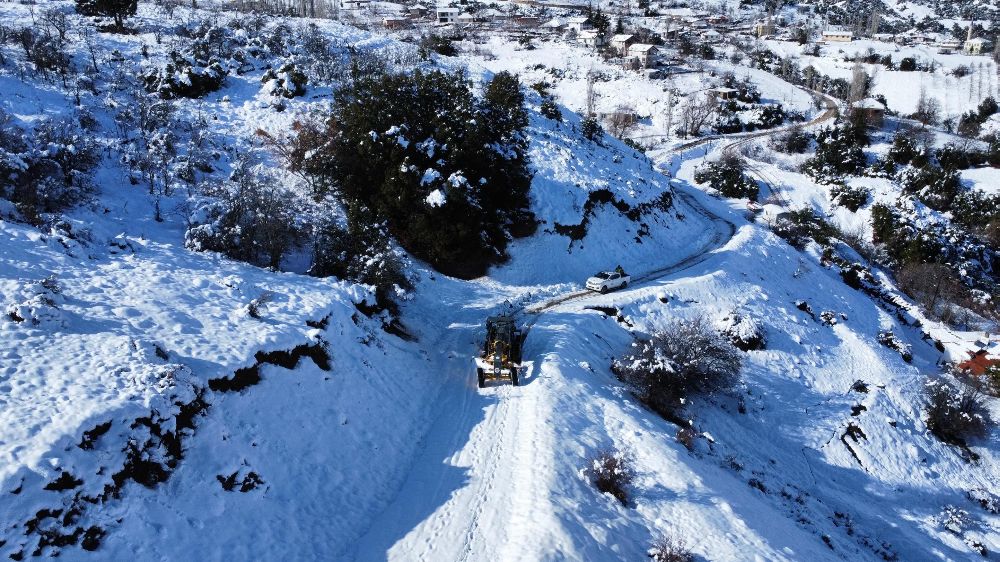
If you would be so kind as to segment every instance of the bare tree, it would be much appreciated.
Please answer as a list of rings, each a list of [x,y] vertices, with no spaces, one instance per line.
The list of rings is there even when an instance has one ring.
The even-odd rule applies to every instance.
[[[933,125],[937,123],[940,117],[941,107],[939,99],[927,96],[926,90],[922,88],[918,102],[917,108],[912,117],[920,122],[924,125]]]
[[[901,268],[897,275],[897,281],[901,289],[916,300],[925,309],[927,314],[942,321],[949,322],[954,319],[954,303],[960,296],[960,290],[953,278],[950,270],[947,266],[937,263],[930,264],[909,264]]]
[[[866,72],[864,66],[860,60],[857,60],[852,70],[852,77],[849,92],[849,97],[848,102],[853,103],[861,100],[867,97],[873,79]]]
[[[54,31],[58,38],[61,45],[66,43],[67,34],[71,27],[71,22],[64,12],[58,8],[51,8],[46,10],[42,13],[41,20],[46,26]]]
[[[638,119],[634,108],[626,105],[621,105],[605,119],[605,124],[609,133],[619,139],[623,139],[627,134],[637,123]]]
[[[681,129],[685,136],[697,136],[706,123],[717,113],[717,102],[708,96],[699,101],[691,99],[681,112]]]

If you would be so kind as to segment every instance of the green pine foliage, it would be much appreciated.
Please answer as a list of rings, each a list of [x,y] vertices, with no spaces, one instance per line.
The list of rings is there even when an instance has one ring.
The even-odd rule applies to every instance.
[[[915,195],[930,208],[941,211],[950,210],[956,198],[961,191],[961,183],[959,174],[957,170],[928,164],[922,167],[908,169],[900,174],[900,180],[905,191]]]
[[[856,212],[869,201],[869,191],[863,187],[857,186],[836,185],[831,188],[830,192],[831,200],[835,203],[848,209],[853,212]]]
[[[262,77],[261,82],[264,87],[271,95],[292,98],[304,95],[306,91],[306,87],[308,83],[308,77],[293,63],[289,62],[282,65],[276,69],[272,68],[267,70]]]
[[[581,134],[587,139],[599,144],[603,136],[603,129],[597,119],[593,117],[586,117],[581,122]]]
[[[309,274],[320,277],[334,276],[340,279],[375,287],[376,307],[396,312],[396,297],[414,288],[406,273],[406,257],[392,245],[391,239],[384,224],[380,224],[366,210],[354,209],[349,212],[346,228],[333,221],[320,225],[317,229],[315,240],[314,258]]]
[[[733,198],[745,198],[756,202],[759,195],[759,185],[745,174],[744,165],[741,159],[737,157],[725,157],[716,162],[710,163],[696,172],[695,179],[698,183],[707,183],[713,188],[719,191],[723,196]]]
[[[174,50],[170,54],[170,61],[162,68],[155,68],[148,71],[143,77],[144,85],[149,92],[159,94],[162,99],[190,98],[200,98],[221,88],[224,83],[228,73],[217,60],[200,60],[196,57],[188,56]]]
[[[137,12],[137,0],[76,0],[76,8],[77,12],[84,16],[101,17],[109,17],[114,19],[114,28],[121,31],[124,27],[124,22],[127,17],[134,16]]]
[[[446,274],[467,278],[483,275],[490,265],[504,261],[509,238],[531,234],[536,224],[527,199],[531,181],[524,130],[529,122],[518,78],[508,73],[498,73],[486,87],[482,98],[477,99],[468,80],[461,74],[417,71],[411,74],[378,73],[360,77],[340,91],[335,109],[337,137],[327,166],[314,166],[315,172],[328,175],[349,207],[366,208],[404,248]]]
[[[804,164],[804,171],[820,183],[833,183],[846,175],[857,175],[861,173],[867,163],[863,148],[867,141],[864,131],[850,125],[845,125],[826,129],[820,132],[817,138],[817,148],[815,156]]]

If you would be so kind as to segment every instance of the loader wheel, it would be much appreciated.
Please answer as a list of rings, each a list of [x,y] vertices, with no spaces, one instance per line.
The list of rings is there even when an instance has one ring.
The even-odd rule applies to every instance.
[[[485,388],[486,384],[485,375],[484,369],[478,368],[477,369],[478,384],[479,388]]]
[[[516,368],[512,368],[511,371],[511,381],[513,386],[519,386],[518,369]]]

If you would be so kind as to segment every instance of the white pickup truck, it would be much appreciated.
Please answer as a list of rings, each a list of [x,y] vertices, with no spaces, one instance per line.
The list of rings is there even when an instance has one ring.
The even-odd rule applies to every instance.
[[[603,294],[609,291],[626,287],[630,281],[630,276],[624,272],[618,271],[607,271],[598,273],[586,280],[586,288]]]

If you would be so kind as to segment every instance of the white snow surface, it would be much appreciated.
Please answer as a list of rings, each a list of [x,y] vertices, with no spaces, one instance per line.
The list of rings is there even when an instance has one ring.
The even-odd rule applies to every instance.
[[[737,205],[700,193],[692,179],[694,168],[721,145],[642,155],[607,136],[602,146],[579,137],[580,75],[555,88],[566,105],[562,125],[543,119],[531,94],[532,209],[542,222],[536,235],[512,243],[510,261],[477,280],[457,281],[416,265],[419,283],[400,313],[413,342],[383,332],[380,317],[367,318],[354,306],[372,297],[367,288],[293,273],[279,273],[184,249],[182,217],[152,223],[149,200],[106,161],[95,201],[68,213],[67,219],[85,242],[0,219],[0,305],[37,311],[38,324],[0,319],[0,555],[13,555],[30,543],[23,524],[44,509],[68,509],[74,494],[98,495],[122,462],[127,441],[149,435],[137,419],[174,413],[202,392],[208,407],[184,437],[183,455],[165,482],[148,487],[132,482],[81,512],[77,526],[105,529],[98,551],[42,546],[40,554],[74,560],[641,560],[660,535],[680,537],[705,560],[978,560],[969,545],[976,540],[993,553],[1000,549],[1000,517],[968,498],[974,489],[996,499],[1000,485],[997,432],[971,445],[979,460],[972,464],[928,434],[920,409],[922,384],[942,355],[920,334],[822,266],[817,250],[795,251]],[[697,436],[691,451],[676,440],[678,427],[640,405],[608,367],[634,340],[681,318],[703,316],[717,322],[735,311],[755,319],[767,336],[767,349],[744,353],[743,382],[737,392],[695,400],[689,409]],[[522,386],[476,387],[472,358],[483,336],[482,321],[511,301],[528,333]],[[281,114],[260,96],[260,71],[199,102],[234,139],[246,141],[258,127],[277,130],[316,101],[296,100]],[[236,393],[209,390],[208,382],[257,363],[255,354],[317,343],[327,346],[330,371],[303,357],[292,370],[265,363],[259,383]],[[626,450],[638,471],[628,506],[597,492],[582,471],[597,450]],[[67,108],[63,94],[3,75],[0,105],[24,119]],[[823,188],[773,162],[759,164],[794,207],[812,205],[849,222],[863,219],[829,207]],[[596,206],[584,239],[572,241],[555,226],[580,224],[588,195],[599,188],[632,207],[669,195],[671,206],[642,215],[645,229],[608,204]],[[620,264],[633,275],[633,286],[609,295],[578,293],[588,275]],[[515,55],[499,40],[490,44],[499,57],[444,62],[470,66],[474,79],[515,66]],[[360,49],[385,47],[386,37],[331,22],[320,22],[324,32]],[[805,110],[811,98],[772,76],[749,72],[767,95]],[[619,83],[636,94],[639,112],[654,113],[663,88],[630,75]],[[914,349],[911,365],[876,340],[878,332],[890,329]],[[262,482],[252,491],[225,490],[221,481],[233,473],[242,481],[253,471]],[[799,300],[844,319],[828,327],[795,306]],[[943,514],[950,505],[969,512],[965,528],[946,528]],[[66,471],[83,482],[67,492],[44,489]],[[140,39],[113,35],[106,40],[135,58]],[[538,53],[574,65],[571,50],[545,45]],[[61,292],[46,306],[40,282],[52,275]],[[26,6],[4,5],[1,16],[28,22]],[[85,433],[109,421],[111,429],[84,450]],[[266,294],[258,319],[246,307]],[[144,2],[141,18],[159,17]],[[963,353],[957,335],[947,352]],[[888,98],[894,110],[910,101]],[[851,390],[860,379],[868,392]]]

